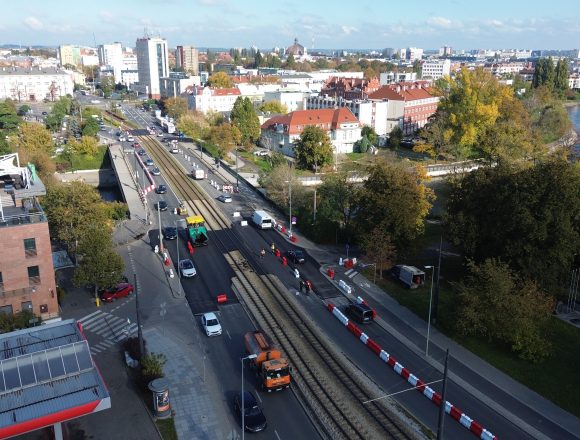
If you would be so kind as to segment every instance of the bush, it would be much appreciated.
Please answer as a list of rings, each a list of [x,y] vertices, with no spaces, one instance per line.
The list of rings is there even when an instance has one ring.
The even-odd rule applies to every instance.
[[[123,344],[124,351],[127,351],[131,357],[136,360],[140,360],[141,358],[139,351],[139,341],[137,337],[132,337],[125,340]],[[147,350],[146,346],[146,342],[144,339],[144,347],[145,353]]]
[[[164,354],[151,353],[146,355],[142,358],[141,365],[141,374],[144,384],[147,384],[153,380],[160,378],[164,376],[163,368],[167,360]]]
[[[32,312],[28,311],[22,311],[15,314],[8,314],[0,313],[0,333],[5,333],[20,329],[27,328],[34,326],[34,324],[30,323],[30,319],[37,318],[39,323],[41,321]]]

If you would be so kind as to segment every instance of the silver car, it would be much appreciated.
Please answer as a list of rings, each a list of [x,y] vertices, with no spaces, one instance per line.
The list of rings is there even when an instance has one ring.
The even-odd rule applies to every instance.
[[[194,277],[197,273],[192,261],[189,259],[179,260],[179,268],[182,276],[187,278]]]

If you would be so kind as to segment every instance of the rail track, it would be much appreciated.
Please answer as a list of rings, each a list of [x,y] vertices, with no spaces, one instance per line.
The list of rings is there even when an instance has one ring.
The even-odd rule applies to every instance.
[[[293,383],[324,437],[335,439],[414,439],[419,437],[418,433],[414,430],[382,400],[363,405],[363,402],[377,396],[376,387],[351,365],[343,360],[343,355],[330,344],[313,322],[305,317],[302,307],[274,275],[258,275],[259,267],[252,253],[231,249],[224,241],[224,235],[228,235],[230,241],[239,243],[235,230],[231,229],[231,223],[190,177],[184,174],[183,168],[158,141],[147,136],[141,138],[151,156],[162,168],[165,178],[176,191],[176,195],[189,205],[196,212],[203,215],[209,228],[223,233],[213,234],[212,242],[220,246],[226,260],[236,274],[233,285],[242,302],[263,329],[273,336],[293,367]]]

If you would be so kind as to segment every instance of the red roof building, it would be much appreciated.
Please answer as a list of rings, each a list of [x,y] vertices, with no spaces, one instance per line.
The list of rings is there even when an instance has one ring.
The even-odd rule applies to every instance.
[[[242,94],[238,88],[216,88],[197,86],[186,90],[191,90],[191,94],[188,98],[189,102],[188,104],[191,109],[204,113],[211,111],[224,112],[231,112],[231,111],[236,100]]]
[[[403,82],[384,86],[369,95],[369,100],[385,101],[389,101],[388,119],[392,121],[399,121],[399,125],[403,131],[404,135],[411,135],[426,124],[431,116],[436,112],[439,98],[433,94],[431,89],[427,86],[426,82],[417,82],[409,83]]]
[[[261,142],[262,146],[273,151],[278,151],[289,156],[294,156],[294,144],[300,137],[305,128],[309,126],[316,126],[327,132],[336,153],[352,153],[354,143],[361,138],[361,124],[349,109],[345,108],[336,109],[302,110],[292,112],[285,115],[276,116],[266,121],[261,127],[262,131]]]
[[[369,80],[362,78],[353,78],[331,77],[322,88],[320,94],[322,96],[326,95],[330,97],[341,98],[347,100],[353,100],[357,99],[362,100],[366,99],[369,95],[377,90],[382,86],[376,77]]]

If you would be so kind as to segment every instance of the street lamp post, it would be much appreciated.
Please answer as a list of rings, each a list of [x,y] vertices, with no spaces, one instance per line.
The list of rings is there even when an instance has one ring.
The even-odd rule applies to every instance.
[[[434,282],[434,278],[435,266],[425,266],[425,269],[431,269],[432,273],[431,281],[430,296],[429,304],[428,319],[427,333],[426,342],[426,346],[425,355],[428,356],[429,341],[430,335],[431,314],[432,310],[433,287]]]
[[[160,211],[159,201],[157,205],[158,216],[159,236],[159,243],[160,245],[159,248],[162,255],[164,250],[163,246],[162,227],[161,219],[160,215],[161,209]]]
[[[176,220],[175,223],[176,231],[176,235],[177,255],[177,263],[178,267],[177,267],[179,283],[179,292],[181,292],[181,271],[179,265],[180,258],[179,253],[179,224],[180,220]]]
[[[237,147],[233,148],[235,149],[236,165],[236,187],[239,188],[239,179],[238,162],[238,152]]]
[[[242,421],[241,424],[242,440],[246,439],[245,438],[245,413],[244,392],[244,378],[243,374],[244,368],[244,360],[249,360],[254,359],[258,356],[255,354],[251,354],[247,356],[242,358],[241,359],[241,412],[242,416],[241,417]]]

